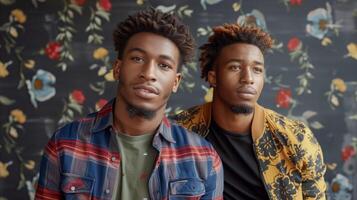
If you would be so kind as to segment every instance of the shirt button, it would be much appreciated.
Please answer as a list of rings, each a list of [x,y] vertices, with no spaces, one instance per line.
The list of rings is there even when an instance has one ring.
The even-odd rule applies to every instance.
[[[112,158],[111,156],[111,161],[113,161],[113,163],[116,159],[116,157],[114,155]]]
[[[109,194],[110,192],[109,188],[108,190],[107,188],[105,191],[106,194]]]
[[[76,187],[75,186],[71,186],[70,189],[71,191],[75,191]]]

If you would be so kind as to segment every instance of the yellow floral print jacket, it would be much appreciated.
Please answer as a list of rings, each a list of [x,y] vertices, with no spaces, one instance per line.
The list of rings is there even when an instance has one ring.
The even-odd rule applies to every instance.
[[[255,112],[252,125],[252,136],[254,143],[254,148],[267,193],[272,200],[285,200],[316,199],[325,199],[326,185],[324,179],[324,175],[326,170],[320,145],[309,128],[300,121],[289,119],[271,110],[264,108],[257,104],[255,107]],[[173,117],[178,123],[190,130],[199,134],[204,137],[208,134],[211,115],[211,103],[207,103],[184,111]]]

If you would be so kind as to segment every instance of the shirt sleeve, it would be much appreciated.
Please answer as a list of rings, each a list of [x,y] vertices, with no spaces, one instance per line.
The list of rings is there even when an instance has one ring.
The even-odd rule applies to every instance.
[[[299,163],[299,167],[302,175],[302,183],[303,199],[317,199],[322,200],[326,199],[326,185],[324,177],[326,170],[326,166],[323,160],[323,154],[320,146],[318,142],[309,128],[305,127],[304,131],[305,135],[304,139],[302,143],[302,147],[306,153],[304,159]]]
[[[223,200],[224,177],[222,163],[220,158],[216,151],[215,151],[212,146],[212,153],[213,151],[212,160],[212,166],[208,177],[205,184],[205,191],[206,189],[205,195],[201,197],[201,199],[208,200]]]
[[[56,142],[56,134],[54,134],[46,146],[42,158],[40,166],[40,173],[37,187],[36,192],[35,199],[38,200],[62,199],[60,189],[60,167],[58,154]]]

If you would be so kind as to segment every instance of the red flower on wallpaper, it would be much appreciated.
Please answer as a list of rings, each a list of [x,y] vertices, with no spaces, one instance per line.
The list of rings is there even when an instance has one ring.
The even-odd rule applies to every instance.
[[[71,0],[72,3],[78,5],[79,6],[83,6],[86,2],[86,0]]]
[[[108,100],[104,99],[100,99],[96,102],[95,107],[98,112],[102,107],[108,103]]]
[[[349,146],[345,146],[342,150],[342,160],[344,161],[348,160],[353,156],[356,154],[356,150],[352,146],[348,145]]]
[[[290,52],[298,50],[301,48],[302,44],[300,39],[296,37],[292,37],[288,42],[287,47]]]
[[[61,43],[55,42],[50,42],[46,45],[45,52],[48,57],[49,58],[53,60],[58,60],[60,57],[60,53],[62,48],[60,44]]]
[[[301,5],[302,1],[303,0],[290,0],[290,4],[293,5]]]
[[[276,103],[278,107],[285,108],[287,109],[290,106],[292,98],[290,97],[292,96],[291,91],[290,89],[281,88],[278,92],[276,96]]]
[[[79,104],[83,104],[86,98],[85,97],[82,91],[80,90],[75,90],[70,94],[72,95],[70,95],[73,100]]]
[[[107,11],[107,12],[111,10],[112,6],[111,2],[109,1],[111,0],[99,0],[99,5],[103,10]]]

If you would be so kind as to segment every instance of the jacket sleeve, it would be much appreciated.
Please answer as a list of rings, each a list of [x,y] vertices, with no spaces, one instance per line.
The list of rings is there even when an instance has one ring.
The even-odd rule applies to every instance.
[[[212,153],[213,151],[212,160],[212,164],[211,169],[208,175],[208,177],[205,184],[205,188],[206,192],[205,192],[204,196],[201,197],[201,199],[208,200],[223,200],[224,177],[222,163],[216,151],[215,151],[212,146]]]
[[[35,199],[40,200],[58,199],[62,199],[60,189],[60,167],[58,154],[55,136],[57,135],[54,134],[46,146],[42,158],[40,166],[40,173],[37,187],[36,192]]]
[[[303,160],[299,164],[298,166],[302,175],[302,185],[303,199],[317,199],[321,200],[326,199],[326,184],[324,178],[326,168],[325,164],[323,160],[323,154],[320,146],[310,129],[305,126],[304,131],[304,138],[302,142],[301,141],[301,146],[306,153]]]

